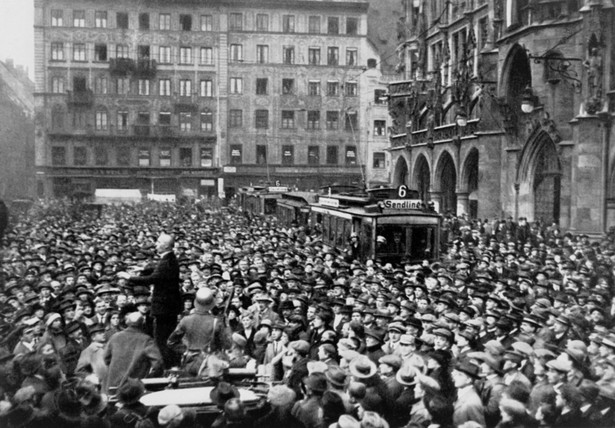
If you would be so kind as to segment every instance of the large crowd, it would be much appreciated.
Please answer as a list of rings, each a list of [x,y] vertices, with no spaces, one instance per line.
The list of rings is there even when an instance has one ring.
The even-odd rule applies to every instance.
[[[202,427],[194,411],[175,405],[149,407],[139,400],[146,392],[143,379],[174,373],[210,380],[214,387],[208,400],[217,408],[213,427],[392,427],[611,427],[615,425],[615,286],[615,233],[597,239],[561,232],[557,226],[510,219],[490,221],[444,216],[441,255],[438,261],[384,263],[380,260],[357,260],[352,241],[343,249],[324,245],[316,227],[279,225],[274,218],[248,215],[233,205],[222,208],[204,203],[168,204],[150,202],[135,205],[107,206],[100,211],[67,201],[39,202],[26,210],[12,212],[8,227],[0,237],[0,427]],[[257,415],[251,414],[237,386],[219,374],[242,368],[268,383],[267,407]],[[177,292],[161,296],[156,287],[167,286],[159,268],[169,256],[178,266]],[[169,308],[177,306],[177,316],[164,323]]]

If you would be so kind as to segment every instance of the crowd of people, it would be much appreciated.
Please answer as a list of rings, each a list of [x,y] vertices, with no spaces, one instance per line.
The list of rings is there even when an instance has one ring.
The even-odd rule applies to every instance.
[[[391,264],[376,260],[359,260],[350,237],[348,248],[330,248],[319,239],[317,228],[278,225],[275,218],[245,215],[236,207],[213,207],[202,204],[149,203],[105,207],[100,213],[64,200],[35,204],[25,212],[13,213],[0,244],[0,427],[88,427],[201,426],[194,413],[175,405],[151,408],[139,401],[145,392],[142,379],[159,376],[173,368],[188,376],[213,379],[215,387],[208,399],[219,409],[212,427],[503,427],[607,427],[615,425],[615,288],[615,233],[593,240],[522,220],[483,221],[445,216],[440,260]],[[251,416],[237,388],[215,373],[226,368],[250,369],[270,384],[266,412]]]

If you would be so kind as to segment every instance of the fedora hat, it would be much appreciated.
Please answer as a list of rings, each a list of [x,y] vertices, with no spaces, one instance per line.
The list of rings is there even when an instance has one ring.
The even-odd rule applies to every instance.
[[[460,372],[464,373],[470,377],[476,380],[479,376],[479,367],[475,364],[466,361],[462,361],[462,362],[457,363],[454,368],[454,370]]]
[[[417,381],[417,373],[416,369],[412,366],[408,364],[404,364],[397,372],[396,377],[397,382],[403,385],[408,386],[412,386],[416,385]]]
[[[376,364],[372,361],[365,355],[360,355],[354,359],[350,362],[349,367],[350,374],[356,378],[361,379],[365,379],[369,378],[373,376],[377,373],[377,369]]]
[[[346,384],[347,376],[346,372],[338,366],[335,365],[330,367],[325,373],[326,378],[329,383],[334,386],[339,388],[343,388]]]

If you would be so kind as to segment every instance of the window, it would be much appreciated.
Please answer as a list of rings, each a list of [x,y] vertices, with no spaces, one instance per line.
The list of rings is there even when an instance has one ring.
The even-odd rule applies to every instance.
[[[269,29],[269,16],[266,14],[257,14],[256,19],[256,27],[257,31],[268,31]]]
[[[233,128],[237,128],[242,127],[242,110],[238,109],[231,109],[229,113],[229,126]]]
[[[349,35],[356,35],[358,32],[358,18],[348,17],[346,19],[346,34]]]
[[[201,31],[213,31],[213,19],[212,15],[201,15]]]
[[[327,22],[327,33],[330,34],[339,34],[339,18],[337,17],[328,17]]]
[[[179,63],[182,64],[192,64],[192,48],[190,47],[180,47],[180,58]]]
[[[127,129],[128,125],[128,111],[123,110],[119,110],[117,113],[117,122],[116,127],[118,131],[124,131]]]
[[[137,119],[136,124],[134,128],[136,135],[141,136],[148,136],[150,132],[150,113],[143,111],[137,114]]]
[[[294,79],[282,79],[282,94],[288,95],[289,94],[293,94],[294,92]]]
[[[243,28],[243,15],[240,13],[231,13],[229,19],[229,26],[230,30],[235,31],[241,31]]]
[[[150,58],[150,46],[148,45],[139,45],[137,49],[137,53],[139,61],[140,60],[149,60]]]
[[[294,147],[289,145],[283,145],[282,148],[282,165],[293,165],[294,163]]]
[[[191,80],[189,79],[180,79],[179,83],[180,85],[180,94],[178,94],[182,97],[190,97],[192,94],[191,84]]]
[[[85,44],[79,43],[77,43],[73,45],[73,61],[86,61],[86,49]]]
[[[320,16],[309,16],[308,27],[308,32],[311,34],[319,34],[321,31],[320,27],[321,21],[321,20]]]
[[[108,125],[108,115],[106,110],[97,110],[95,114],[95,126],[96,130],[100,131],[102,130],[106,130]]]
[[[54,93],[63,93],[65,92],[64,83],[64,78],[60,77],[52,77],[51,82],[51,92]]]
[[[130,89],[130,82],[129,78],[117,78],[116,81],[116,93],[119,95],[125,95],[129,93]]]
[[[150,165],[150,149],[148,148],[140,148],[139,150],[138,161],[138,165],[141,167],[149,167]]]
[[[81,111],[74,111],[72,117],[72,125],[74,129],[79,130],[84,130],[86,126],[86,116],[85,112]]]
[[[209,147],[202,147],[200,153],[200,159],[201,167],[212,167],[213,165],[213,148]]]
[[[319,165],[320,162],[319,157],[320,152],[318,146],[308,146],[308,164],[311,165]]]
[[[269,46],[267,45],[257,45],[256,50],[257,48],[256,55],[256,59],[257,63],[267,63],[268,61],[268,56]]]
[[[116,45],[116,58],[128,58],[129,52],[129,50],[128,45],[123,44],[120,44]]]
[[[54,27],[62,27],[63,25],[63,10],[51,10],[51,26]]]
[[[142,30],[149,30],[150,28],[150,17],[148,13],[140,13],[139,16],[139,29]]]
[[[107,54],[107,45],[105,44],[95,44],[94,49],[94,61],[102,62],[107,61],[108,57]]]
[[[358,116],[356,112],[347,112],[345,115],[345,130],[347,131],[354,132],[358,131],[358,124],[357,120]]]
[[[266,78],[257,78],[256,81],[256,95],[267,95],[268,91],[268,79]]]
[[[129,18],[128,13],[124,12],[117,12],[116,15],[116,24],[117,28],[122,29],[128,29],[129,27]]]
[[[164,78],[166,79],[160,79],[159,82],[159,95],[162,96],[170,96],[171,94],[171,81],[172,80]]]
[[[308,63],[311,65],[320,65],[320,48],[309,48],[308,51]]]
[[[337,111],[327,111],[326,114],[326,128],[329,130],[334,130],[338,129],[339,125],[339,112]]]
[[[74,10],[73,13],[73,27],[85,27],[85,11],[83,10]]]
[[[385,153],[383,152],[374,152],[373,155],[373,168],[376,169],[384,169],[385,167]]]
[[[171,125],[171,113],[169,112],[160,112],[158,118],[158,125],[162,127],[170,127]]]
[[[338,163],[338,147],[336,146],[327,146],[326,157],[326,163],[329,165],[337,165]]]
[[[489,26],[488,17],[486,16],[482,18],[480,18],[478,23],[479,31],[479,38],[478,45],[479,51],[483,49],[487,43],[489,38]]]
[[[256,163],[259,165],[266,165],[267,163],[267,146],[265,145],[256,145]]]
[[[382,89],[375,89],[374,92],[374,104],[383,105],[381,104],[386,104],[386,90]]]
[[[267,129],[268,127],[269,115],[269,111],[267,110],[256,110],[255,113],[255,128],[260,129]]]
[[[192,116],[190,112],[180,112],[179,115],[179,119],[180,131],[184,132],[188,132],[191,130],[192,120]]]
[[[200,115],[201,131],[205,131],[208,132],[213,130],[213,114],[210,110],[206,110],[200,113]]]
[[[181,14],[180,13],[179,18],[180,27],[182,31],[191,31],[192,29],[192,15],[185,14]]]
[[[283,110],[282,113],[282,129],[293,129],[295,126],[295,112],[291,110]]]
[[[235,77],[231,77],[230,82],[230,90],[231,94],[242,94],[243,92],[243,79],[241,78]]]
[[[242,146],[237,144],[230,146],[230,163],[233,164],[241,164],[242,162]]]
[[[66,151],[65,147],[59,146],[55,146],[51,148],[51,155],[52,165],[57,166],[64,166],[66,163]]]
[[[141,95],[146,96],[150,95],[150,81],[147,79],[139,79],[138,82],[138,94]]]
[[[51,126],[53,130],[62,130],[64,127],[64,116],[65,118],[64,112],[62,108],[58,106],[54,106],[52,110],[51,122]]]
[[[335,81],[330,81],[328,82],[327,83],[327,96],[334,97],[339,96],[339,82]]]
[[[213,48],[211,47],[201,47],[200,52],[200,64],[203,65],[209,65],[213,64]]]
[[[118,146],[116,149],[116,161],[117,165],[122,166],[129,166],[131,163],[131,156],[130,147],[124,146]]]
[[[295,31],[295,16],[293,15],[283,15],[283,32],[286,33],[294,33]]]
[[[51,43],[51,59],[55,61],[63,61],[64,59],[64,48],[63,43],[59,42],[54,42],[56,43]]]
[[[159,62],[165,64],[171,63],[171,48],[167,46],[160,46],[159,49]]]
[[[87,81],[86,77],[80,76],[73,76],[73,91],[78,92],[82,92],[86,91],[87,87]]]
[[[375,120],[374,123],[374,130],[373,132],[375,136],[382,136],[386,135],[386,121],[384,120]]]
[[[328,47],[327,52],[327,59],[328,65],[334,65],[334,66],[339,64],[339,48],[337,47]]]
[[[213,84],[212,80],[208,79],[204,80],[200,80],[200,90],[199,92],[201,97],[212,97],[213,95]]]
[[[230,58],[232,62],[238,62],[243,61],[243,46],[240,44],[231,44],[230,47]]]
[[[320,81],[309,81],[308,84],[308,95],[311,96],[320,96],[320,88],[321,86]]]
[[[103,166],[107,165],[108,161],[108,152],[105,146],[96,146],[94,149],[94,161],[95,165],[99,166]]]
[[[346,51],[346,65],[349,66],[356,66],[357,64],[357,49],[351,48],[353,49],[349,48]]]
[[[75,166],[85,166],[87,163],[87,151],[86,147],[79,146],[75,147],[74,146],[73,155],[73,162]]]
[[[160,167],[170,167],[171,165],[171,149],[167,147],[164,147],[160,149],[159,156]]]
[[[192,165],[192,148],[188,147],[180,147],[179,152],[180,167],[191,167]]]
[[[316,130],[320,128],[320,111],[318,110],[314,110],[312,111],[308,111],[307,114],[307,129],[312,130]]]
[[[295,60],[295,55],[294,46],[284,46],[283,49],[283,63],[286,64],[294,64]]]
[[[98,28],[107,28],[107,11],[95,11],[95,27]]]
[[[162,12],[159,16],[159,29],[162,30],[170,30],[171,19],[171,15],[169,14],[164,13],[163,15]]]
[[[357,82],[346,82],[345,87],[346,96],[353,97],[357,96],[358,92],[358,89]]]
[[[345,161],[346,165],[355,165],[357,164],[356,153],[356,147],[354,146],[346,146],[346,148]]]

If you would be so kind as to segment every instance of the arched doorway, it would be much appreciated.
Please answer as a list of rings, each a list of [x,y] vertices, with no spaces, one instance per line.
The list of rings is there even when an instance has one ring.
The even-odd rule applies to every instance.
[[[414,175],[416,186],[416,190],[418,190],[420,197],[423,201],[428,202],[430,186],[431,182],[430,177],[431,175],[429,165],[424,155],[419,155],[416,162],[414,170]]]
[[[396,163],[395,170],[393,178],[393,183],[396,187],[402,184],[408,185],[408,166],[406,161],[404,157],[400,156]]]
[[[444,152],[441,156],[438,165],[436,179],[439,185],[439,190],[441,193],[441,213],[449,213],[456,214],[457,210],[457,199],[456,192],[457,182],[455,165],[452,157],[448,152]]]
[[[479,171],[478,169],[479,155],[478,149],[474,148],[468,154],[464,163],[463,172],[463,184],[465,185],[466,189],[465,189],[468,194],[468,213],[471,218],[478,218],[478,206],[479,202],[478,193]]]
[[[539,220],[544,224],[549,225],[553,222],[559,223],[560,212],[561,171],[558,157],[553,143],[548,138],[538,155],[534,172],[533,184],[534,196],[534,220]]]

